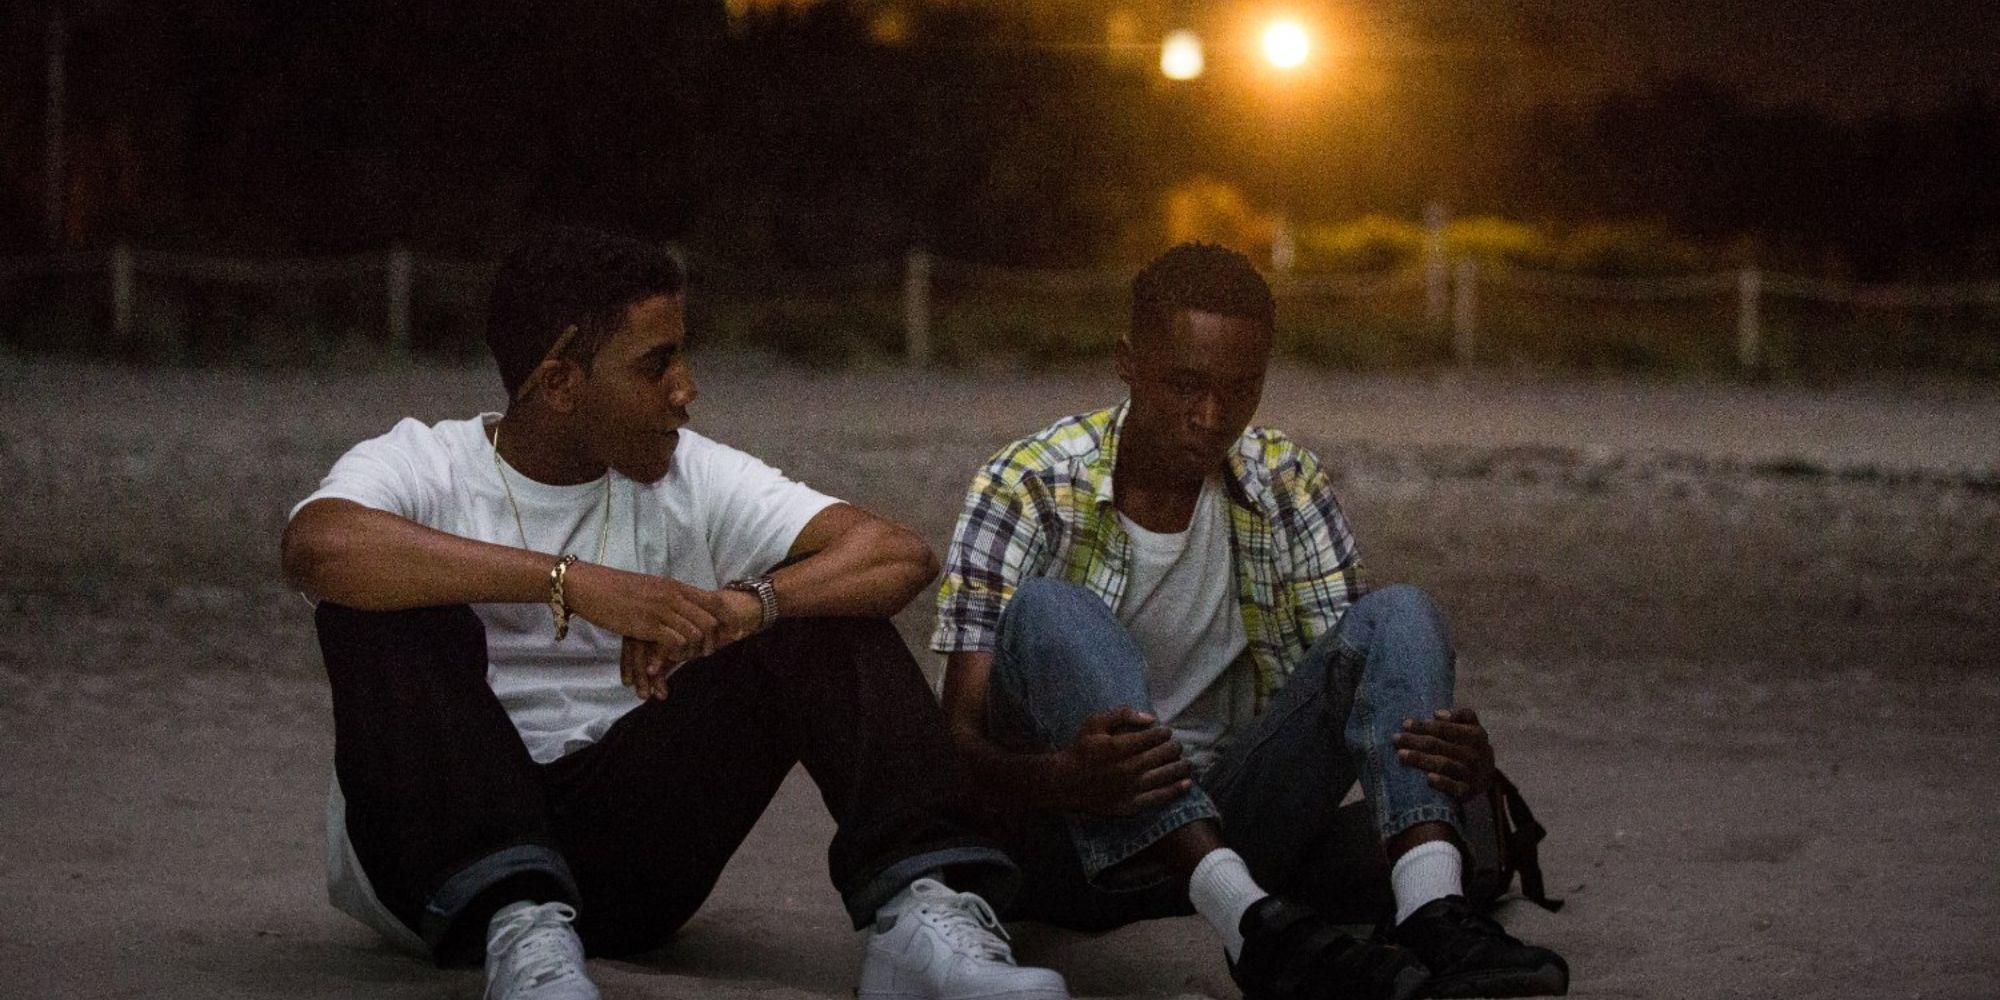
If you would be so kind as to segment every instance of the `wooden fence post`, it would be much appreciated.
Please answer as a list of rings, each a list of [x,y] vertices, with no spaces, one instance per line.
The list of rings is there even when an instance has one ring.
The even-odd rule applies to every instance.
[[[1280,276],[1290,275],[1296,265],[1297,253],[1297,245],[1296,236],[1289,216],[1280,211],[1274,220],[1272,244],[1270,254],[1271,269]]]
[[[407,353],[411,348],[411,295],[414,265],[413,256],[407,248],[399,245],[391,249],[387,262],[386,281],[387,288],[386,317],[389,345],[397,353]]]
[[[1743,268],[1738,275],[1738,297],[1737,350],[1739,365],[1746,372],[1755,372],[1761,366],[1761,272],[1755,268]]]
[[[127,244],[120,242],[112,250],[110,265],[112,320],[114,336],[120,347],[130,345],[135,332],[134,301],[134,263],[132,251]]]
[[[1434,201],[1427,206],[1425,216],[1424,266],[1425,284],[1425,323],[1432,330],[1441,329],[1446,323],[1451,301],[1450,270],[1446,261],[1445,230],[1449,220],[1448,210],[1442,202]]]
[[[1472,258],[1459,260],[1455,268],[1453,322],[1453,352],[1456,363],[1462,368],[1472,368],[1476,349],[1477,309],[1476,291],[1477,279],[1477,264]]]
[[[931,256],[922,246],[910,248],[906,258],[904,290],[904,316],[906,340],[906,360],[911,366],[920,368],[929,364],[931,352]]]

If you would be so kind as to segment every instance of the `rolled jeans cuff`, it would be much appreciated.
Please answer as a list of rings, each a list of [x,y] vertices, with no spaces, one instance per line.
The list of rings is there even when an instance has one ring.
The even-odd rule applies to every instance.
[[[874,923],[878,911],[907,886],[918,878],[952,869],[953,889],[979,894],[997,911],[1002,911],[1011,901],[1020,884],[1020,871],[1004,852],[987,844],[970,843],[938,847],[904,857],[863,878],[855,888],[843,893],[843,902],[856,931]]]
[[[1384,817],[1379,831],[1381,838],[1385,842],[1408,829],[1424,823],[1435,822],[1446,824],[1460,840],[1464,843],[1464,831],[1459,809],[1453,806],[1434,804],[1422,804],[1402,810]]]
[[[566,902],[575,903],[581,897],[565,859],[552,848],[539,844],[527,843],[509,846],[485,855],[451,875],[431,897],[420,917],[419,935],[435,953],[447,934],[481,892],[509,878],[529,874],[545,876],[556,886]]]
[[[1208,795],[1198,787],[1192,787],[1172,803],[1133,817],[1109,818],[1068,814],[1065,818],[1086,879],[1092,886],[1104,891],[1135,891],[1162,882],[1167,876],[1132,883],[1104,884],[1100,878],[1102,873],[1127,861],[1181,827],[1205,819],[1220,820],[1220,813]]]

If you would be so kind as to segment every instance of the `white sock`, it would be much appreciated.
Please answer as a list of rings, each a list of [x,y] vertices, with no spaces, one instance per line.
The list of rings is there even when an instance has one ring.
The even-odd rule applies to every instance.
[[[1402,855],[1392,867],[1391,878],[1396,905],[1395,921],[1399,924],[1415,911],[1435,899],[1462,893],[1462,860],[1458,847],[1446,841],[1429,841],[1411,849]]]
[[[1268,895],[1252,878],[1243,859],[1232,849],[1219,848],[1206,855],[1196,866],[1189,879],[1189,897],[1196,910],[1219,934],[1231,959],[1239,958],[1243,943],[1241,924],[1244,913],[1254,904]]]

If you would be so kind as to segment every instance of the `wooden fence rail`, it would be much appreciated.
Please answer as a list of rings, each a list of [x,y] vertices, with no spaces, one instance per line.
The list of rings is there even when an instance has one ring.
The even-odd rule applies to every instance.
[[[1435,254],[1410,267],[1352,274],[1275,273],[1271,278],[1277,292],[1356,300],[1423,289],[1425,324],[1448,329],[1454,363],[1470,367],[1480,359],[1480,286],[1582,300],[1641,302],[1712,299],[1735,292],[1735,364],[1750,372],[1765,364],[1763,312],[1766,302],[1783,299],[1872,308],[1930,309],[2000,305],[2000,281],[1923,284],[1858,285],[1747,269],[1655,277],[1608,279],[1460,260],[1448,261]],[[149,276],[225,284],[270,285],[347,280],[381,281],[384,331],[392,351],[410,350],[414,293],[418,280],[471,290],[491,279],[492,263],[432,257],[398,246],[380,253],[316,257],[254,258],[140,250],[121,244],[102,254],[76,253],[0,258],[0,282],[47,276],[105,275],[113,334],[123,343],[138,335],[136,283]],[[943,261],[921,248],[913,248],[903,261],[901,289],[904,356],[912,366],[928,365],[934,354],[934,283],[941,264],[980,285],[1027,298],[1042,293],[1122,294],[1130,276],[1121,271],[1012,269]],[[825,273],[834,287],[873,279],[880,269],[866,266]]]

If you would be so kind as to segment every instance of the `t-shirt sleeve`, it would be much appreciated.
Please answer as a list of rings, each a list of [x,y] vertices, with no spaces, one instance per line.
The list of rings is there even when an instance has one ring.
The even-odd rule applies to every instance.
[[[739,579],[766,572],[785,559],[802,530],[816,514],[841,501],[785,476],[781,471],[744,452],[709,441],[696,461],[697,491],[718,582]]]
[[[449,527],[441,523],[450,493],[448,457],[434,429],[407,417],[384,435],[357,444],[337,460],[316,491],[291,508],[288,518],[313,501],[324,499],[344,499],[447,531]]]

